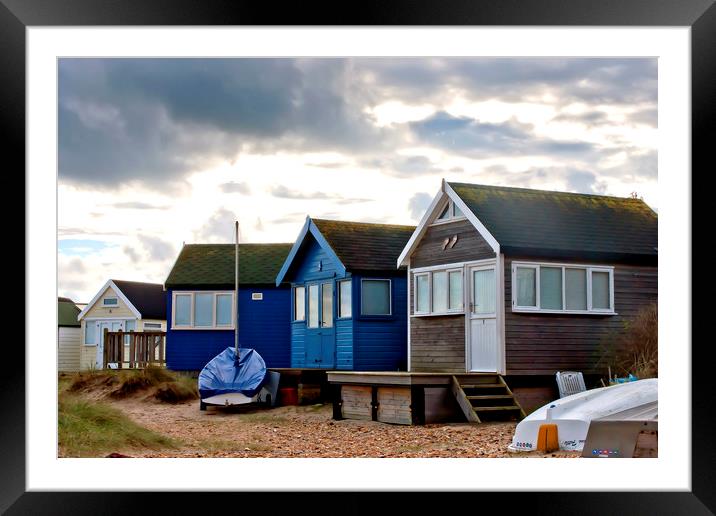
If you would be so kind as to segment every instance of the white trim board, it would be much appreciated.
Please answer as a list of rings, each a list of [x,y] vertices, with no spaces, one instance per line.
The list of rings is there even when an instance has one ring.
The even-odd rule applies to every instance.
[[[434,224],[435,219],[439,214],[440,209],[444,207],[444,201],[446,197],[452,200],[460,209],[463,213],[465,217],[475,228],[490,246],[498,257],[500,253],[500,246],[495,238],[444,179],[442,179],[441,188],[432,201],[402,252],[397,262],[397,267],[406,266],[407,260],[412,254],[430,225]],[[445,222],[454,222],[458,220],[464,220],[461,218],[456,219],[451,219]]]
[[[76,320],[81,321],[96,303],[109,286],[126,305],[129,309],[136,317],[138,319],[142,319],[141,313],[136,308],[121,291],[117,285],[110,278],[102,287],[92,299],[78,315]]]

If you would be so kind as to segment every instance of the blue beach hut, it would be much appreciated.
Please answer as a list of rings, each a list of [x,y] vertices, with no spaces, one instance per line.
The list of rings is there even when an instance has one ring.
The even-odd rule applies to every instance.
[[[236,321],[235,278],[235,244],[190,244],[184,245],[165,282],[167,314],[166,359],[168,368],[174,370],[200,371],[217,354],[234,345],[234,330]],[[239,245],[239,341],[242,347],[253,348],[264,358],[267,367],[276,368],[288,367],[290,363],[290,285],[275,282],[276,275],[291,249],[291,244],[243,244]]]
[[[407,369],[407,288],[405,268],[396,269],[397,259],[416,227],[411,226],[314,219],[308,217],[275,280],[275,286],[288,283],[291,287],[290,330],[291,349],[290,364],[292,368],[306,368],[366,371],[377,370],[394,371]]]

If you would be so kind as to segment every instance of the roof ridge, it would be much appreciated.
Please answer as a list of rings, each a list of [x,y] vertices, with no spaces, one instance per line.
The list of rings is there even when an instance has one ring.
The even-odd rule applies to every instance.
[[[546,193],[553,194],[558,194],[568,196],[579,196],[615,199],[629,201],[638,201],[646,204],[642,199],[609,195],[603,195],[590,193],[572,192],[568,192],[556,190],[544,190],[532,188],[516,187],[493,185],[488,185],[475,183],[453,182],[447,182],[450,186],[457,185],[490,189],[517,191],[525,193],[542,194]]]
[[[115,283],[117,282],[124,283],[131,283],[143,285],[163,286],[163,284],[161,283],[148,282],[131,280],[122,280],[111,278],[111,281]]]
[[[271,242],[267,243],[257,242],[240,242],[239,245],[242,246],[248,245],[251,246],[263,246],[294,245],[290,242]],[[235,243],[192,243],[188,244],[185,244],[185,247],[192,246],[235,246]]]
[[[354,221],[347,221],[345,220],[333,219],[315,218],[311,217],[311,221],[328,222],[334,222],[348,224],[360,224],[372,226],[396,227],[403,228],[410,228],[415,229],[416,225],[401,224],[379,223],[372,222]]]

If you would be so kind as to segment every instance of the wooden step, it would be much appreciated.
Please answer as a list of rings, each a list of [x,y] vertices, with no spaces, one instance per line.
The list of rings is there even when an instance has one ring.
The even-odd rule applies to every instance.
[[[512,405],[510,406],[506,406],[484,407],[477,407],[473,406],[473,410],[478,411],[500,411],[517,410],[521,410],[521,407],[520,407],[516,405]]]
[[[465,389],[482,388],[504,388],[504,385],[500,383],[486,383],[484,384],[461,384],[461,388],[464,390]]]
[[[475,396],[468,395],[467,398],[469,400],[476,400],[497,399],[502,399],[507,398],[511,399],[514,397],[510,394],[493,394],[491,395],[473,395]]]

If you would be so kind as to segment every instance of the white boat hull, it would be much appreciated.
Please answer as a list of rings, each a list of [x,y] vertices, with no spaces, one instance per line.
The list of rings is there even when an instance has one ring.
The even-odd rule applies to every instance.
[[[558,441],[560,450],[571,451],[582,451],[592,419],[634,419],[657,419],[658,379],[647,379],[586,391],[556,400],[536,410],[518,424],[512,442],[507,448],[512,451],[532,451],[537,449],[537,439],[540,426],[544,424],[556,424],[558,429]]]

